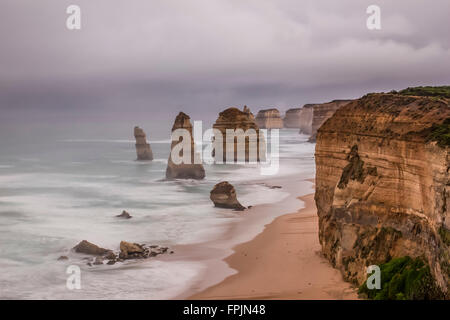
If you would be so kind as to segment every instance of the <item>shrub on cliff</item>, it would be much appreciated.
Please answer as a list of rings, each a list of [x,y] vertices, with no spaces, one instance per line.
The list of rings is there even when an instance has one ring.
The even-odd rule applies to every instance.
[[[450,86],[421,86],[419,87],[409,87],[406,89],[400,91],[397,93],[403,95],[422,96],[428,96],[446,98],[450,98]]]
[[[447,118],[443,123],[438,125],[434,124],[431,129],[431,132],[428,137],[428,140],[435,141],[437,141],[437,144],[442,147],[450,146],[450,118]]]
[[[381,300],[418,300],[439,299],[443,297],[441,290],[437,286],[431,274],[429,266],[420,258],[413,259],[408,256],[393,259],[384,264],[380,265],[381,275],[381,289],[367,289],[366,281],[359,289],[360,294],[370,299]]]

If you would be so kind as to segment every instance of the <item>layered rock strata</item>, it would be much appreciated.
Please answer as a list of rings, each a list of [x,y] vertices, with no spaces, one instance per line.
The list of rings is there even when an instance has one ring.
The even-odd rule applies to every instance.
[[[386,94],[369,94],[342,107],[319,128],[317,136],[316,153],[316,189],[315,198],[319,219],[319,237],[323,254],[336,268],[340,269],[346,280],[361,285],[367,277],[366,266],[383,264],[392,259],[403,257],[422,258],[429,264],[431,273],[442,292],[449,297],[450,261],[450,243],[447,237],[450,233],[450,214],[449,147],[441,142],[440,133],[448,135],[448,126],[443,129],[443,124],[450,116],[449,101],[444,99]]]
[[[293,108],[288,110],[287,109],[285,116],[283,120],[283,124],[284,128],[295,128],[299,129],[300,128],[301,118],[301,108]]]
[[[334,100],[328,103],[318,104],[313,105],[313,112],[311,132],[311,136],[309,141],[313,142],[316,141],[317,130],[321,127],[324,122],[328,119],[341,107],[349,103],[352,100]]]
[[[225,164],[227,160],[227,143],[233,146],[229,149],[234,151],[234,159],[228,159],[228,161],[236,162],[234,161],[248,162],[252,160],[259,161],[264,161],[266,148],[265,138],[263,134],[256,123],[252,113],[248,109],[240,110],[234,107],[231,107],[220,113],[218,118],[212,127],[218,131],[214,138],[215,148],[213,154],[216,160],[219,157],[218,148],[222,149],[222,160]],[[234,136],[227,136],[227,129],[237,134]]]
[[[171,153],[169,156],[166,172],[166,179],[205,179],[205,170],[198,155],[195,151],[195,145],[192,133],[193,129],[189,116],[182,112],[180,112],[176,118],[172,130],[172,135],[178,129],[183,129],[187,134],[187,138],[191,141],[182,142],[184,137],[180,136],[175,142],[172,138],[171,149]],[[179,146],[186,145],[190,146],[190,150],[189,155],[183,155],[183,149],[177,151],[178,155],[181,160],[179,164],[177,159],[174,163],[172,157],[172,152],[178,144],[183,143]]]
[[[137,160],[153,160],[153,154],[150,145],[147,141],[145,132],[140,127],[136,126],[134,129],[134,134],[136,142],[136,146]]]
[[[272,109],[260,110],[257,115],[256,118],[256,124],[257,124],[259,128],[266,129],[279,129],[283,128],[283,121],[281,118],[280,113],[277,109],[273,108]]]
[[[245,209],[245,207],[241,205],[237,198],[236,192],[234,186],[229,183],[229,182],[226,181],[216,184],[210,193],[210,198],[216,207],[233,209],[241,211]]]

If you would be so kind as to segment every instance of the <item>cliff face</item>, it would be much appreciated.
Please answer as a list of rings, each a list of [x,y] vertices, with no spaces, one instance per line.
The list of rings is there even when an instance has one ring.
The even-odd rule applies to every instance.
[[[238,159],[240,153],[245,155],[245,161],[248,162],[250,158],[250,147],[252,144],[256,144],[255,160],[260,161],[265,161],[265,140],[263,134],[259,132],[259,128],[256,123],[253,115],[247,107],[245,107],[243,112],[237,108],[231,107],[220,113],[218,118],[213,126],[214,129],[218,129],[221,133],[223,137],[215,137],[216,144],[217,143],[223,142],[222,146],[223,154],[223,162],[226,162],[226,130],[230,129],[234,130],[241,129],[245,132],[249,129],[253,129],[256,134],[251,141],[249,136],[243,138],[244,143],[239,143],[239,139],[235,138],[232,143],[234,143],[234,161],[240,160],[244,162],[244,159]],[[216,156],[214,152],[213,156]]]
[[[194,148],[194,140],[192,134],[192,125],[190,121],[190,117],[181,111],[176,118],[174,124],[172,128],[172,133],[178,129],[185,129],[189,132],[190,138],[191,153],[190,154],[188,163],[183,163],[177,164],[172,160],[172,156],[169,154],[168,165],[166,171],[166,179],[203,179],[205,176],[205,171],[203,166],[197,158]],[[171,146],[171,150],[181,142],[183,138],[181,136],[178,141],[172,141]],[[182,152],[180,152],[180,156],[183,156]]]
[[[449,294],[450,264],[450,218],[449,147],[431,140],[437,127],[450,117],[449,100],[421,97],[411,97],[389,94],[370,94],[339,109],[318,131],[316,149],[316,192],[315,197],[319,218],[319,237],[323,252],[333,265],[341,270],[346,280],[362,285],[367,275],[364,267],[374,264],[379,265],[392,259],[407,256],[424,258],[429,264],[431,273],[442,291]]]
[[[312,131],[312,127],[313,111],[314,105],[312,104],[305,104],[302,109],[301,107],[300,114],[300,129],[299,133],[308,134],[306,135],[311,135]]]
[[[344,105],[349,103],[352,100],[334,100],[328,103],[318,104],[313,104],[313,111],[312,124],[310,141],[312,142],[316,141],[317,130],[321,127],[323,123],[333,115],[338,109]]]
[[[284,127],[287,128],[300,128],[301,116],[301,108],[293,108],[288,110],[287,109],[285,116],[283,120]]]
[[[134,134],[136,142],[136,146],[137,160],[153,160],[153,156],[152,151],[150,145],[147,143],[145,131],[137,126],[134,129]]]
[[[259,128],[268,129],[278,129],[283,128],[283,120],[281,119],[280,112],[276,109],[272,109],[260,110],[257,115],[256,118],[256,124],[257,124]]]

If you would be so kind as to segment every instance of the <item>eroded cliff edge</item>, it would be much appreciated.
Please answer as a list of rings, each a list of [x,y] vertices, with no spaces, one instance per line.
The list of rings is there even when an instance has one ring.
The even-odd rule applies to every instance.
[[[448,144],[439,140],[436,134],[450,116],[449,100],[444,99],[386,94],[369,94],[342,107],[318,129],[316,149],[316,190],[315,197],[319,218],[319,237],[324,256],[336,267],[341,270],[345,279],[359,285],[365,281],[367,276],[365,267],[373,264],[380,265],[392,259],[406,256],[423,258],[429,264],[431,273],[444,294],[449,298],[450,260],[450,245],[449,241],[450,217],[448,209],[450,205],[450,193]]]

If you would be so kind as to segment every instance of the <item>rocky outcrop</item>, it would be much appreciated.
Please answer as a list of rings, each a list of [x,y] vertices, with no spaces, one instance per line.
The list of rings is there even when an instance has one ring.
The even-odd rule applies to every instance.
[[[300,116],[300,120],[299,133],[300,133],[308,135],[311,135],[312,129],[313,109],[314,105],[312,104],[306,104],[301,108],[299,118]]]
[[[233,209],[241,211],[245,209],[245,207],[241,205],[237,199],[235,188],[228,182],[224,181],[216,184],[210,193],[210,198],[216,207]]]
[[[168,164],[166,171],[166,179],[205,179],[205,171],[201,161],[195,151],[195,146],[193,137],[192,133],[193,129],[189,116],[182,112],[177,115],[174,124],[172,128],[172,133],[178,129],[185,129],[188,133],[189,138],[190,136],[190,142],[187,142],[190,147],[190,155],[187,156],[187,161],[183,161],[179,164],[174,162],[171,155],[169,155]],[[176,141],[172,141],[171,150],[181,142],[183,141],[183,137],[181,137]],[[179,155],[184,158],[182,150]]]
[[[136,145],[137,160],[153,160],[153,156],[151,148],[149,143],[147,143],[146,135],[144,131],[140,128],[137,125],[134,129],[134,134],[136,141]]]
[[[319,128],[317,136],[316,153],[316,189],[315,198],[319,219],[319,237],[323,254],[333,265],[341,270],[345,279],[359,285],[363,283],[367,276],[365,267],[373,264],[380,265],[395,258],[407,257],[416,258],[422,257],[429,265],[432,274],[440,289],[449,297],[450,261],[450,247],[444,238],[450,231],[450,214],[449,147],[441,142],[439,135],[449,135],[449,127],[442,124],[450,117],[449,101],[444,99],[386,94],[369,94],[342,107]]]
[[[232,160],[228,159],[228,161],[244,161],[244,155],[245,157],[245,162],[249,162],[250,160],[263,161],[265,160],[265,153],[266,147],[265,138],[263,134],[259,129],[252,114],[249,109],[244,107],[244,112],[235,107],[231,107],[220,113],[218,118],[212,127],[220,132],[221,136],[214,135],[215,143],[217,144],[213,154],[217,161],[216,149],[220,147],[220,141],[222,141],[222,161],[227,162],[226,152],[226,146],[227,140],[226,135],[227,129],[235,130],[236,134],[238,134],[239,129],[242,129],[242,136],[240,140],[239,137],[229,137],[230,143],[234,143],[234,159]],[[244,133],[248,133],[249,135],[243,137]],[[253,131],[253,135],[250,135],[251,131]]]
[[[344,105],[348,104],[352,100],[334,100],[328,103],[318,104],[313,104],[313,112],[311,132],[311,136],[309,140],[311,142],[316,141],[317,130],[321,127],[323,123],[333,115],[338,109]]]
[[[121,214],[116,216],[116,217],[126,219],[131,219],[132,217],[127,211],[123,210]]]
[[[86,240],[83,240],[77,245],[73,248],[75,252],[84,254],[93,255],[103,255],[108,254],[111,250],[106,249],[99,247],[96,245],[91,243]]]
[[[284,128],[295,128],[299,129],[300,128],[301,118],[301,108],[293,108],[286,111],[283,121]]]
[[[257,115],[256,118],[256,124],[257,124],[259,128],[266,129],[279,129],[283,128],[283,121],[281,118],[280,113],[277,109],[273,108],[272,109],[260,110]]]

